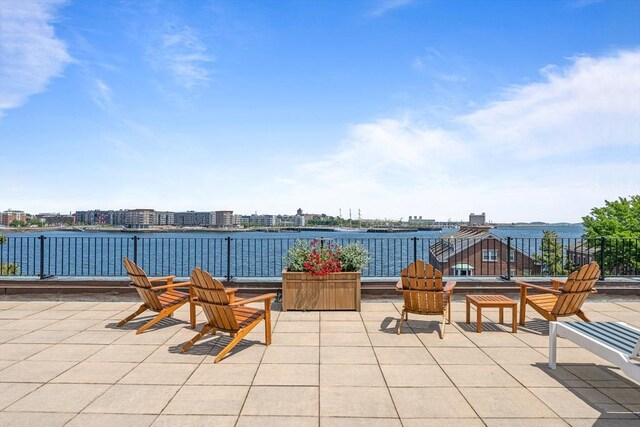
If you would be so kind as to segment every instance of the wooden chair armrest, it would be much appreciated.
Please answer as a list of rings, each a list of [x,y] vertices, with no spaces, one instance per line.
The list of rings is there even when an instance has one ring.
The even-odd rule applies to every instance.
[[[452,293],[457,283],[456,281],[448,281],[445,285],[444,289],[443,289],[445,293]]]
[[[553,289],[558,290],[560,289],[560,286],[565,284],[566,280],[567,279],[552,279],[552,283]]]
[[[153,291],[165,289],[180,288],[187,288],[192,284],[189,282],[179,282],[181,283],[167,284],[168,285],[155,286],[151,287],[151,290],[155,290]]]
[[[525,282],[521,282],[519,281],[515,283],[520,286],[522,290],[522,288],[529,288],[537,290],[542,292],[556,294],[561,294],[562,292],[558,290],[552,289],[552,288],[535,285]]]
[[[166,281],[171,281],[177,276],[161,276],[163,277],[158,277],[148,278],[149,282]]]
[[[238,290],[238,288],[226,288],[225,291],[228,294],[235,294]]]
[[[236,307],[245,305],[249,303],[267,300],[275,298],[277,295],[274,293],[268,293],[270,294],[266,294],[254,297],[243,299],[229,304],[230,307]]]

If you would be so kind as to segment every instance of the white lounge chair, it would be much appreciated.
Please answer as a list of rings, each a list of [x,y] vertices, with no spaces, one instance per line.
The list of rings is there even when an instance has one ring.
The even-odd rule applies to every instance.
[[[640,383],[640,330],[621,322],[558,322],[552,321],[550,325],[549,338],[549,367],[554,370],[556,366],[557,337],[563,337],[617,366],[629,377],[636,382]]]

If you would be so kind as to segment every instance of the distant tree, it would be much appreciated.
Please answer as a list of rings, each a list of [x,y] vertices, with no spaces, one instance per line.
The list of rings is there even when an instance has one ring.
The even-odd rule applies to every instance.
[[[541,244],[540,253],[534,256],[534,259],[541,264],[543,272],[550,275],[565,275],[568,269],[564,262],[563,252],[564,250],[562,242],[555,231],[543,231],[543,236]]]
[[[45,225],[44,221],[41,220],[37,218],[31,218],[27,223],[27,225],[32,225],[40,227],[42,227]]]
[[[24,227],[26,226],[26,222],[23,222],[25,221],[15,219],[8,225],[11,227]]]
[[[0,263],[0,276],[12,275],[16,275],[17,274],[19,270],[19,266],[15,263],[11,263],[5,264]],[[7,237],[1,234],[0,235],[0,245],[4,245],[7,241]]]
[[[636,274],[640,269],[640,195],[634,195],[627,198],[620,198],[614,201],[605,201],[605,206],[593,208],[590,214],[583,218],[584,233],[583,237],[590,240],[590,244],[596,248],[596,261],[604,259],[604,263],[601,267],[609,274],[615,273],[624,274]],[[602,237],[606,238],[604,246],[604,254],[602,254],[601,245],[593,240]]]

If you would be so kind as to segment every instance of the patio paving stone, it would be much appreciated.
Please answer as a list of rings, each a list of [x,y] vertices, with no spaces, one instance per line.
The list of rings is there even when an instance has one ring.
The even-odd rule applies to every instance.
[[[1,410],[19,400],[28,394],[32,392],[43,384],[25,383],[18,383],[0,382],[0,410]]]
[[[421,388],[389,388],[399,414],[402,419],[407,418],[477,418],[476,414],[460,392],[454,387],[425,387]],[[435,404],[427,404],[427,402],[438,402]]]
[[[275,386],[253,386],[250,390],[243,408],[240,416],[250,415],[271,416],[318,416],[318,411],[319,387],[297,387]]]
[[[533,394],[525,388],[497,388],[475,387],[474,388],[464,387],[460,391],[478,414],[482,418],[554,418],[558,416],[546,406]]]
[[[87,384],[46,384],[44,385],[5,409],[5,411],[30,412],[36,410],[43,412],[59,412],[78,413],[100,395],[106,391],[109,386],[105,385]]]
[[[320,427],[401,427],[402,425],[398,418],[369,418],[327,417],[320,417]]]
[[[388,389],[384,387],[338,387],[324,386],[320,388],[320,417],[361,417],[384,418],[397,418],[398,414],[395,408]]]
[[[251,385],[256,373],[259,364],[236,364],[232,365],[212,364],[201,364],[195,371],[187,381],[187,385]]]
[[[496,363],[481,350],[477,348],[464,348],[466,347],[456,348],[439,347],[437,348],[429,348],[429,351],[437,362],[442,365],[492,365]]]
[[[320,385],[332,387],[338,386],[365,387],[385,387],[385,382],[380,369],[379,365],[328,365],[320,364]]]
[[[157,349],[157,346],[147,345],[110,345],[105,347],[88,358],[87,361],[98,362],[141,362],[148,357],[151,353]]]
[[[73,413],[60,413],[24,412],[0,412],[0,425],[5,426],[36,427],[62,427],[72,418],[77,414]]]
[[[237,419],[237,416],[207,415],[194,415],[183,414],[179,415],[161,415],[156,418],[151,427],[173,427],[177,426],[184,427],[199,427],[203,426],[226,427],[234,427]]]
[[[235,427],[252,427],[258,425],[262,427],[318,427],[318,419],[314,417],[291,416],[287,417],[279,416],[240,416]]]
[[[176,415],[180,414],[201,415],[238,415],[246,398],[250,386],[227,386],[213,385],[195,386],[188,385],[181,388],[162,412],[162,414],[172,414]]]
[[[388,387],[451,387],[454,386],[441,367],[436,365],[382,365],[381,368]]]
[[[293,346],[289,347],[285,346],[268,346],[264,352],[264,356],[261,363],[266,364],[288,364],[292,363],[301,364],[318,364],[320,361],[320,347],[305,347]]]
[[[322,364],[371,365],[377,365],[376,357],[372,347],[359,347],[325,346],[320,348],[320,363]]]
[[[118,384],[113,386],[109,389],[86,408],[82,411],[86,413],[144,414],[159,414],[180,388],[178,386],[138,385],[122,385]]]
[[[141,427],[147,427],[151,425],[156,418],[156,415],[106,414],[91,414],[81,413],[71,420],[65,427],[97,427],[112,426]]]
[[[125,376],[129,372],[136,367],[136,363],[118,362],[91,362],[87,361],[78,364],[50,381],[56,383],[79,383],[102,384],[113,384]]]
[[[302,386],[319,386],[320,384],[318,365],[306,364],[261,364],[253,380],[253,385],[279,385]]]
[[[180,364],[174,364],[168,365],[160,363],[146,363],[139,364],[132,370],[118,381],[121,384],[147,384],[170,385],[183,385],[196,369],[199,365],[186,363]]]
[[[458,387],[521,387],[523,386],[501,367],[497,365],[443,365],[443,370],[451,380]]]
[[[403,347],[399,348],[387,347],[377,347],[374,349],[379,365],[431,365],[436,363],[430,353],[423,347]]]
[[[74,366],[77,362],[39,361],[21,361],[3,370],[0,376],[0,381],[6,382],[46,383]]]
[[[371,346],[368,335],[365,333],[333,333],[329,332],[325,333],[324,332],[320,334],[320,345],[324,347],[345,347],[362,346],[367,347]]]

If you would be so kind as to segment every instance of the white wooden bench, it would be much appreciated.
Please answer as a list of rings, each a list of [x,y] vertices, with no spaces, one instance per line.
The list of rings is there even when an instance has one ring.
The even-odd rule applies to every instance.
[[[622,322],[550,322],[549,341],[549,367],[554,370],[556,366],[557,337],[563,337],[619,367],[625,374],[636,382],[640,383],[640,330]]]

